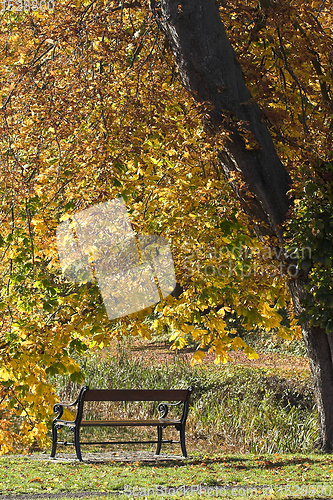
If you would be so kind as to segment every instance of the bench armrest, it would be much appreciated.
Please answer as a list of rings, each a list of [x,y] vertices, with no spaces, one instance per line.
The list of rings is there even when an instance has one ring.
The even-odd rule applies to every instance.
[[[90,389],[89,388],[88,386],[83,386],[85,387],[82,387],[80,392],[77,398],[74,402],[70,403],[62,403],[62,402],[54,404],[53,410],[57,415],[53,421],[53,423],[55,423],[60,420],[63,414],[64,408],[65,407],[71,407],[77,405],[78,405],[77,413],[75,421],[77,423],[79,423],[82,417],[83,405],[84,398],[85,396],[85,392]]]
[[[55,419],[55,420],[59,420],[63,414],[64,408],[65,407],[69,407],[77,405],[79,401],[80,397],[79,395],[76,400],[74,402],[70,403],[61,402],[57,403],[53,406],[53,412],[58,415],[57,416]]]
[[[167,415],[169,410],[169,406],[177,406],[185,402],[181,401],[180,401],[176,403],[160,403],[158,407],[158,410],[160,414],[159,418],[162,419],[162,418],[166,418]]]
[[[189,397],[192,391],[193,391],[193,387],[191,385],[187,390],[188,392],[186,400],[182,401],[179,401],[175,403],[160,403],[158,407],[158,411],[160,412],[160,419],[166,418],[167,415],[169,410],[169,406],[178,406],[182,404],[183,404],[183,413],[181,419],[182,421],[186,421],[188,411]]]

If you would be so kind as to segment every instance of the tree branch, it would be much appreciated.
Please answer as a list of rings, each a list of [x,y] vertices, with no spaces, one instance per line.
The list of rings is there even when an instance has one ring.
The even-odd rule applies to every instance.
[[[244,200],[248,212],[255,217],[259,215],[263,224],[282,241],[282,232],[280,226],[284,221],[291,202],[286,193],[290,188],[291,180],[284,166],[277,155],[272,139],[265,123],[263,123],[261,110],[253,100],[244,82],[241,68],[224,29],[215,0],[183,0],[180,5],[179,0],[162,0],[158,4],[154,0],[150,0],[150,6],[157,22],[169,41],[184,85],[198,103],[206,106],[205,113],[208,117],[206,128],[212,134],[219,134],[222,126],[225,130],[228,116],[229,118],[229,137],[218,155],[222,168],[228,177],[232,171],[238,172],[246,182],[253,196]],[[254,138],[258,146],[248,150],[242,136],[245,128]]]

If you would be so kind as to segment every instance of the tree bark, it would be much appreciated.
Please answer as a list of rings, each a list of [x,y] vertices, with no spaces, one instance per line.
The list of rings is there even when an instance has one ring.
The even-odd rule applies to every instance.
[[[228,177],[233,170],[241,173],[249,189],[240,194],[245,208],[254,218],[266,222],[266,230],[272,230],[282,242],[281,231],[279,225],[283,222],[290,203],[287,193],[291,180],[277,154],[269,132],[262,120],[262,113],[252,98],[244,82],[241,68],[224,29],[215,0],[163,0],[159,3],[151,5],[161,27],[167,37],[176,60],[183,83],[197,102],[209,104],[206,111],[210,118],[206,126],[214,133],[218,132],[221,125],[227,124],[230,135],[219,155],[220,162]],[[258,144],[256,149],[247,149],[240,130],[239,121],[252,134]]]
[[[268,129],[262,119],[261,111],[252,98],[244,82],[241,69],[223,26],[215,0],[161,0],[158,4],[151,0],[151,8],[172,49],[184,85],[198,103],[207,104],[206,111],[209,116],[207,127],[211,133],[219,133],[220,127],[228,127],[230,135],[219,155],[219,159],[226,175],[230,176],[231,171],[239,172],[247,184],[246,192],[240,193],[244,208],[254,219],[260,221],[261,232],[263,227],[267,234],[275,234],[283,245],[282,231],[280,225],[285,221],[291,202],[287,195],[291,182],[289,175],[278,156]],[[333,449],[333,376],[332,353],[333,340],[322,329],[303,324],[302,330],[312,372],[319,417],[319,447],[327,451]],[[302,311],[301,300],[305,297],[304,276],[299,276],[287,283],[296,313]],[[245,127],[252,133],[259,147],[250,150],[246,148],[238,122],[245,123]]]
[[[318,423],[319,437],[317,446],[324,451],[331,451],[333,448],[333,365],[332,361],[333,347],[333,339],[332,334],[327,334],[324,329],[317,327],[310,327],[307,322],[302,325],[302,332],[309,360],[310,367],[312,374],[318,414]],[[301,302],[309,294],[304,288],[304,284],[302,279],[296,279],[288,282],[288,287],[296,314],[300,314],[304,309]]]

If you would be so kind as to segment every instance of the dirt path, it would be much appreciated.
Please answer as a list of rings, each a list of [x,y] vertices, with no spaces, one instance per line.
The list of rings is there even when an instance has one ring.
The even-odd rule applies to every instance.
[[[168,344],[161,342],[149,342],[134,337],[125,349],[125,352],[130,352],[132,356],[138,359],[145,364],[157,364],[155,365],[167,364],[177,359],[190,363],[194,349],[184,349],[177,351],[170,349]],[[296,356],[284,354],[272,353],[263,353],[258,350],[259,358],[251,360],[241,351],[234,351],[230,353],[230,363],[248,366],[279,370],[294,373],[295,371],[302,372],[308,372],[310,375],[310,369],[308,359],[300,356]],[[212,353],[206,355],[203,361],[204,366],[214,363],[215,355]],[[106,351],[116,354],[117,350],[115,346],[109,346]]]

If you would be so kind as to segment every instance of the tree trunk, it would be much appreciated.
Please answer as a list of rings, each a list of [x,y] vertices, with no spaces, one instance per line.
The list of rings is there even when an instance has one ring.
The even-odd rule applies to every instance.
[[[318,327],[310,327],[308,323],[304,323],[302,327],[303,338],[306,346],[310,366],[313,378],[314,390],[317,404],[319,428],[319,434],[318,447],[324,451],[331,451],[333,448],[333,366],[332,362],[333,346],[333,339],[332,334],[326,334],[325,330]],[[304,283],[299,278],[288,282],[288,287],[296,314],[300,314],[303,309],[301,302],[308,293],[304,288]]]
[[[284,166],[279,159],[269,132],[262,120],[261,110],[253,100],[244,82],[241,69],[223,26],[215,0],[161,0],[158,4],[154,0],[150,0],[152,10],[171,47],[184,85],[198,103],[207,104],[206,109],[209,119],[206,124],[210,133],[218,133],[221,126],[228,127],[230,135],[219,155],[219,160],[228,177],[233,170],[239,172],[247,184],[247,189],[239,193],[245,210],[256,221],[260,221],[260,231],[276,235],[283,245],[282,232],[280,226],[285,220],[291,201],[286,194],[290,188],[291,180]],[[304,324],[302,328],[313,377],[319,416],[319,446],[324,450],[333,449],[333,378],[332,351],[333,341],[323,330]],[[301,311],[301,299],[306,295],[301,276],[288,284],[296,313]],[[257,146],[250,150],[246,148],[239,122],[242,122],[255,139]]]

